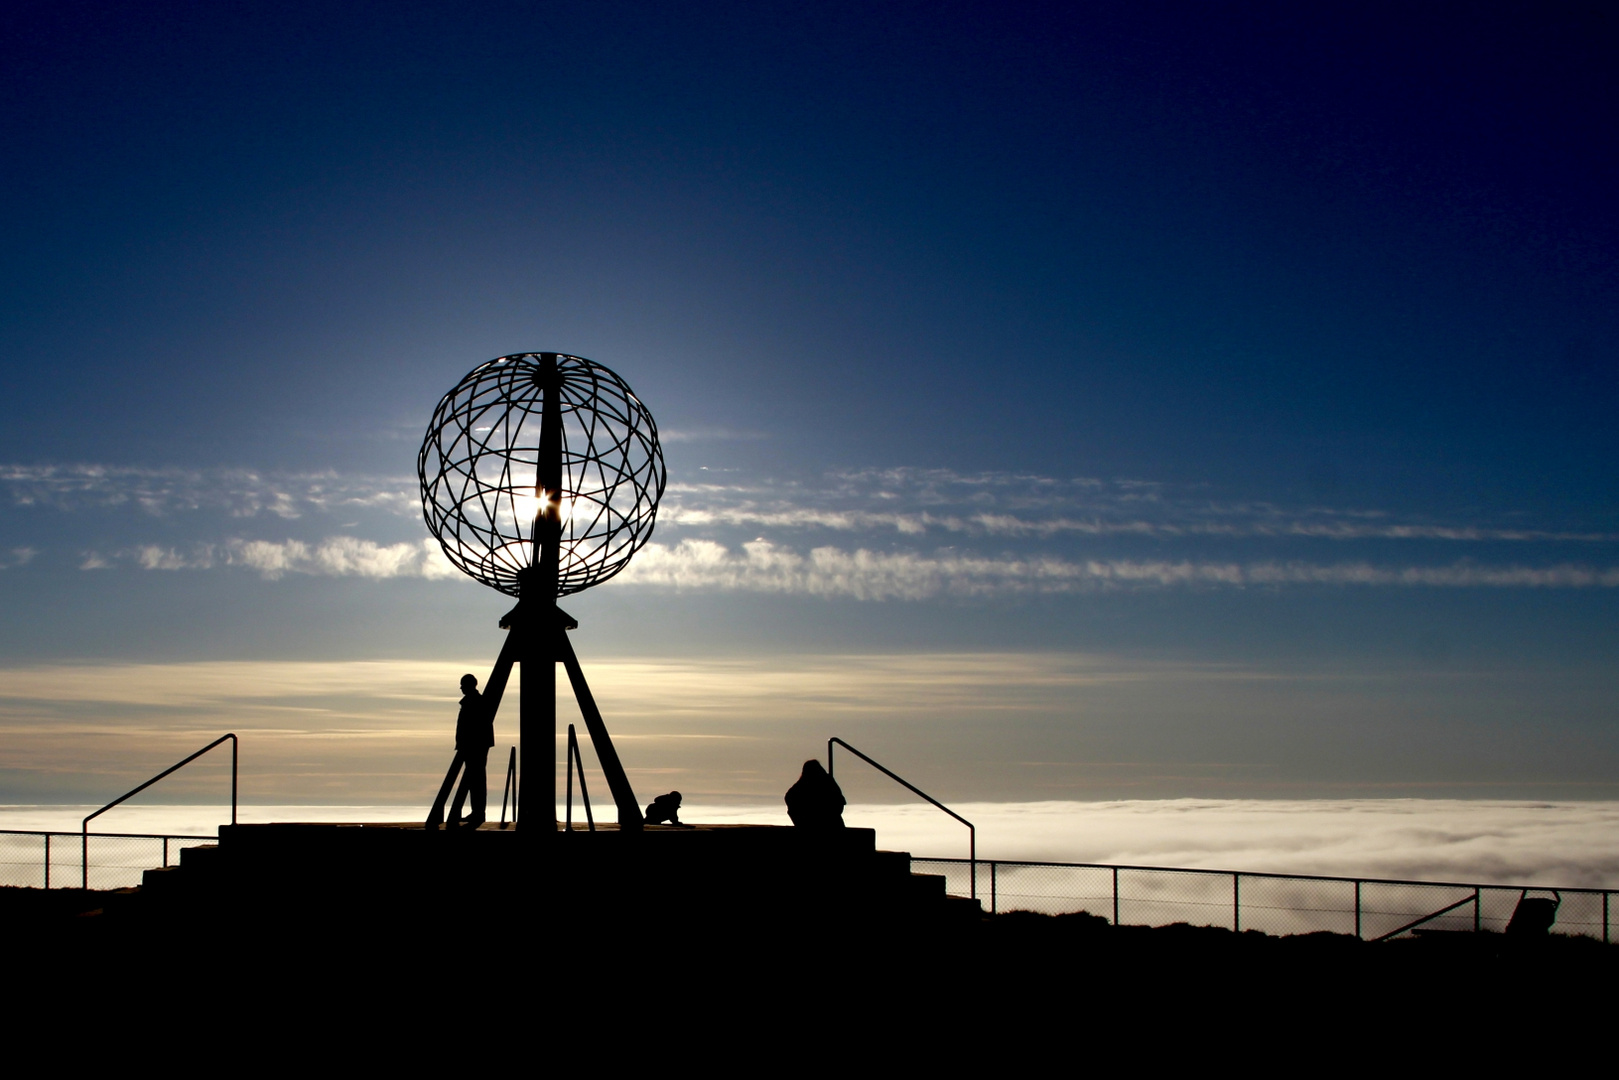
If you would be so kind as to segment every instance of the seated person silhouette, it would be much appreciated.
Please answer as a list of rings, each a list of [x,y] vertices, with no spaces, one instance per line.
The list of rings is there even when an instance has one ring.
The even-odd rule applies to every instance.
[[[786,792],[785,797],[789,816],[795,826],[818,831],[844,828],[842,814],[846,801],[834,778],[814,758],[805,762],[800,777]]]
[[[666,822],[671,826],[686,827],[677,818],[682,799],[680,791],[674,791],[658,796],[646,807],[645,824],[654,825]]]
[[[443,820],[445,805],[458,772],[462,777],[450,814],[450,827],[462,825],[475,828],[485,822],[487,791],[486,769],[488,749],[494,745],[493,718],[486,709],[474,675],[465,674],[460,681],[462,692],[456,730],[456,754],[426,821],[428,830],[436,830]],[[471,798],[471,815],[463,820],[460,815],[469,794]]]

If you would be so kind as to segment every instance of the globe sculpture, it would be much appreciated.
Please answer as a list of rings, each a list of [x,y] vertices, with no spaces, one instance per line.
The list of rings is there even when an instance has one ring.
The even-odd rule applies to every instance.
[[[450,561],[469,576],[520,601],[499,623],[508,635],[482,693],[481,706],[491,717],[498,710],[513,664],[522,664],[520,719],[523,746],[530,752],[555,740],[556,664],[564,665],[617,808],[620,830],[639,830],[641,812],[567,635],[579,624],[556,606],[557,599],[601,583],[623,569],[650,537],[667,478],[656,427],[649,411],[620,377],[601,364],[569,354],[537,352],[502,356],[476,367],[442,398],[434,412],[417,460],[424,519]],[[438,828],[456,775],[466,769],[449,821],[457,823],[469,785],[474,792],[472,820],[480,822],[484,795],[482,753],[474,762],[459,747],[426,824]],[[507,776],[520,830],[517,761],[515,748]],[[578,760],[583,793],[583,768],[569,727],[569,781]]]
[[[426,524],[452,563],[472,578],[509,595],[520,596],[518,573],[539,562],[534,528],[542,497],[539,483],[543,404],[544,354],[524,353],[494,359],[475,368],[439,402],[417,459]],[[621,378],[604,366],[579,356],[555,355],[561,429],[561,526],[557,596],[573,594],[616,575],[651,535],[667,476],[655,425],[650,413]]]

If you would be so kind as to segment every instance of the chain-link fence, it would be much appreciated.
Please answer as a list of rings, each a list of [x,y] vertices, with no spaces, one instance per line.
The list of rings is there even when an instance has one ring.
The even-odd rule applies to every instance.
[[[79,888],[87,882],[90,889],[117,889],[141,884],[143,870],[177,864],[181,848],[216,843],[216,837],[191,835],[118,834],[90,834],[87,838],[78,833],[0,831],[0,886],[43,888]]]
[[[1287,935],[1327,931],[1378,940],[1422,930],[1503,931],[1526,892],[1524,886],[1359,879],[1170,868],[987,860],[912,859],[913,872],[944,875],[948,893],[961,896],[975,895],[991,913],[1020,910],[1051,914],[1087,912],[1124,925],[1194,924]],[[1609,940],[1613,890],[1528,887],[1527,896],[1559,897],[1554,931]]]

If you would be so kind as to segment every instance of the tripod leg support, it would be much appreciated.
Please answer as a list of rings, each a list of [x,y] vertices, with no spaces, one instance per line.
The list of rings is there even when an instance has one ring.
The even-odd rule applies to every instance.
[[[565,666],[575,695],[618,812],[620,832],[641,832],[644,822],[644,817],[565,631],[558,629],[557,634],[559,655]]]

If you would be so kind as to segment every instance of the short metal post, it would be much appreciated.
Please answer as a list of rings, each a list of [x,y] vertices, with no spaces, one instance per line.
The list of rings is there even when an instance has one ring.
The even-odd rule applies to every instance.
[[[1362,920],[1361,881],[1357,880],[1354,883],[1354,890],[1355,902],[1354,906],[1355,936],[1359,939],[1363,939],[1362,928]]]
[[[575,725],[569,724],[568,731],[567,751],[566,808],[565,831],[571,834],[572,828],[572,795],[575,745]]]
[[[1119,925],[1119,900],[1118,867],[1112,867],[1112,908],[1113,924],[1115,927]]]
[[[993,861],[990,862],[991,880],[991,914],[997,914],[997,863]]]
[[[1476,934],[1481,931],[1481,890],[1475,886],[1474,895],[1474,924],[1473,929]]]
[[[163,839],[163,845],[162,864],[163,868],[167,868],[169,864],[169,838],[165,836]]]
[[[571,724],[570,726],[570,748],[571,760],[577,768],[582,802],[586,815],[588,832],[595,833],[595,829],[592,809],[585,777],[585,771],[581,752]]]
[[[1604,890],[1603,897],[1603,939],[1604,943],[1609,943],[1609,900],[1610,894]]]
[[[45,835],[44,852],[45,857],[44,862],[44,886],[45,890],[50,890],[50,880],[51,858],[50,847],[51,835],[48,831]],[[1604,896],[1604,912],[1606,912],[1606,896]]]
[[[81,832],[81,886],[84,890],[88,890],[88,837],[86,832]]]
[[[1240,874],[1233,873],[1233,933],[1240,933]]]

